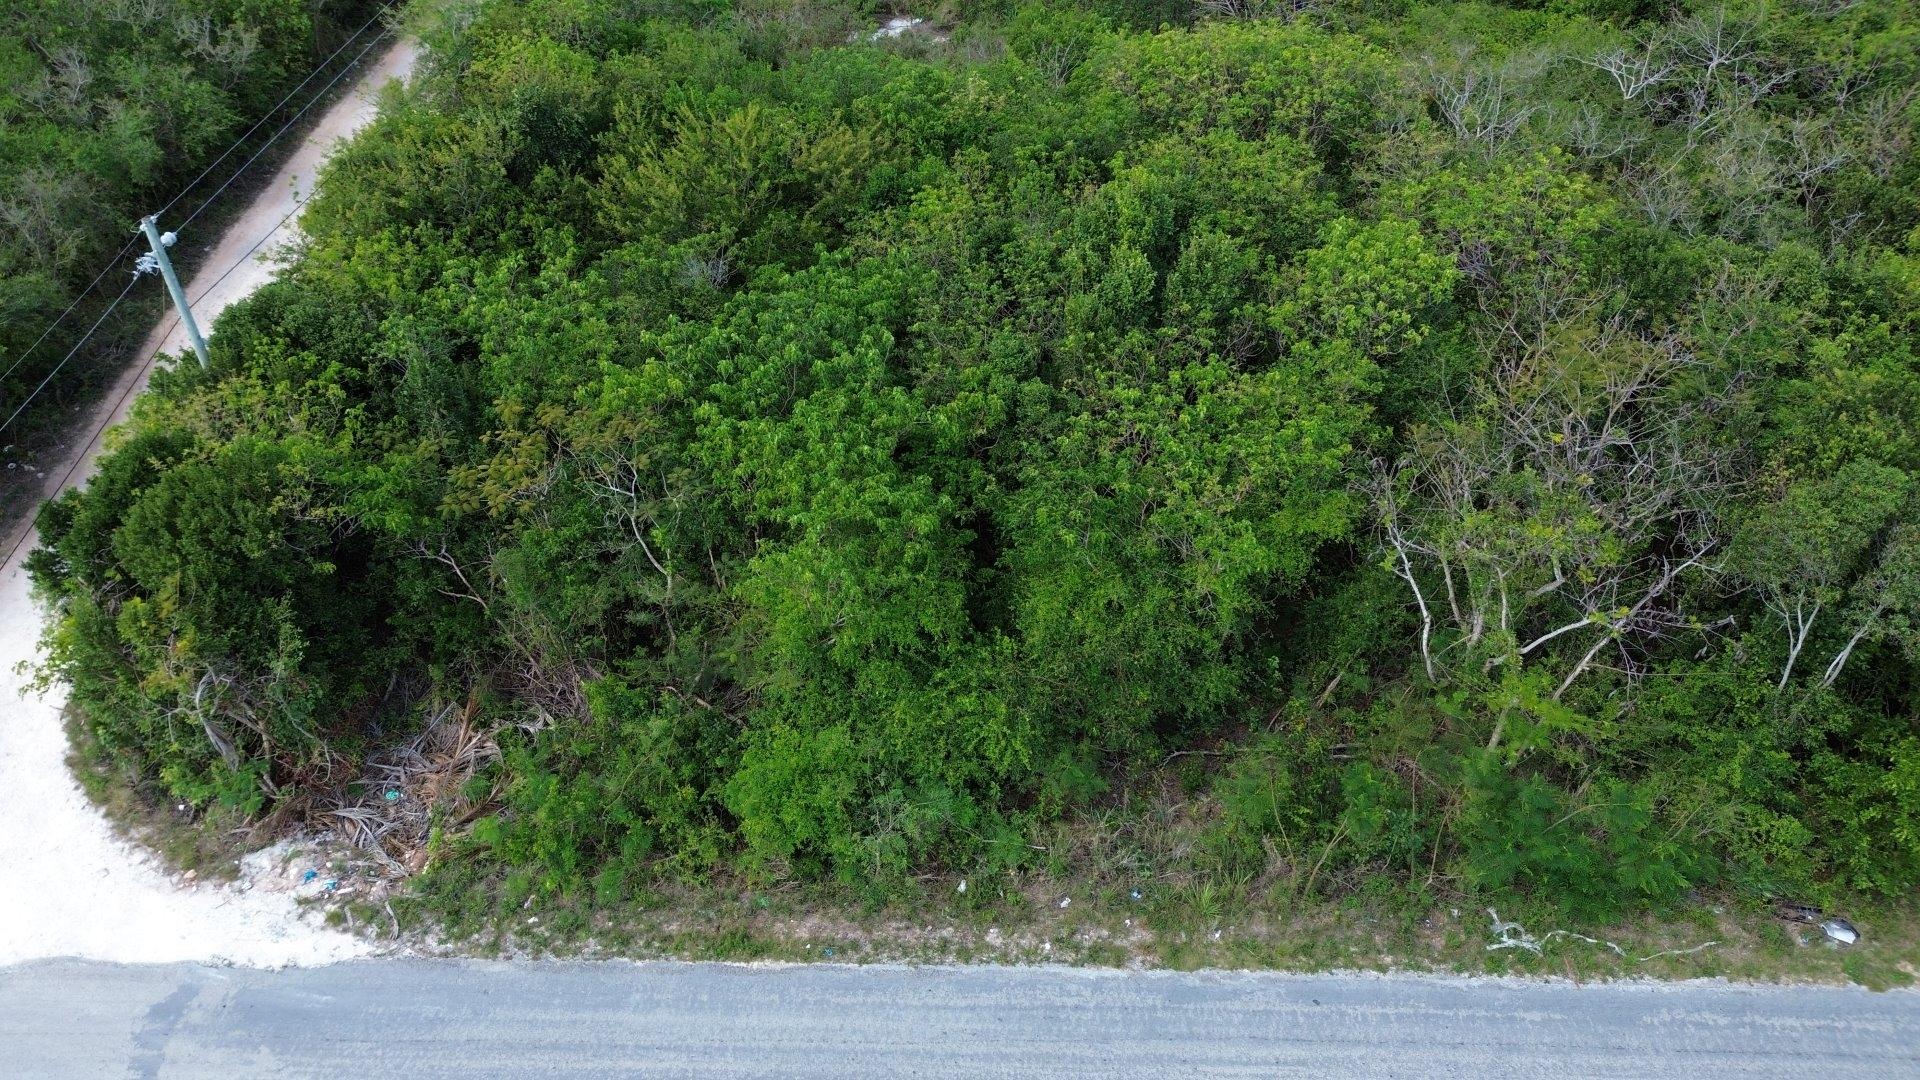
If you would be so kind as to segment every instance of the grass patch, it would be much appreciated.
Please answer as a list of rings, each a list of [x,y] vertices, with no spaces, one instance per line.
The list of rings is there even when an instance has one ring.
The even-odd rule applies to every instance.
[[[329,912],[330,925],[425,952],[491,958],[607,958],[856,963],[1041,963],[1178,970],[1391,971],[1603,980],[1720,978],[1761,983],[1857,984],[1878,991],[1914,985],[1920,961],[1920,904],[1911,899],[1851,905],[1843,912],[1863,935],[1853,948],[1832,948],[1816,925],[1785,920],[1764,900],[1724,891],[1698,893],[1678,909],[1605,924],[1568,924],[1543,905],[1396,886],[1384,876],[1338,881],[1338,895],[1303,895],[1284,881],[1234,879],[1181,867],[1196,828],[1191,808],[1156,800],[1051,826],[1038,838],[1048,850],[1035,869],[987,878],[945,873],[857,889],[843,884],[759,881],[728,871],[697,881],[651,881],[606,898],[532,895],[508,869],[470,852],[440,860],[383,903],[347,898]],[[150,849],[170,871],[204,880],[231,880],[241,853],[263,838],[228,810],[187,811],[125,767],[114,765],[70,708],[63,718],[72,748],[68,761],[82,789],[121,835]],[[1488,906],[1542,942],[1541,951],[1497,949]]]
[[[941,873],[878,887],[759,881],[728,871],[697,882],[652,882],[609,898],[531,894],[507,869],[472,856],[440,862],[393,899],[394,920],[368,912],[357,921],[429,951],[507,957],[620,957],[650,959],[928,963],[1039,963],[1188,970],[1215,968],[1309,972],[1335,969],[1566,978],[1576,980],[1724,978],[1759,983],[1857,984],[1878,990],[1913,985],[1920,953],[1920,903],[1859,903],[1843,911],[1861,931],[1861,942],[1845,950],[1829,946],[1818,926],[1786,920],[1765,900],[1728,891],[1701,891],[1674,909],[1599,925],[1566,922],[1548,906],[1445,889],[1409,889],[1380,876],[1341,883],[1337,894],[1306,894],[1286,883],[1175,872],[1145,853],[1127,854],[1125,838],[1142,836],[1138,817],[1125,824],[1108,815],[1054,828],[1043,868],[984,879]],[[1488,906],[1541,946],[1499,948]],[[1141,815],[1150,821],[1179,819],[1162,806]],[[1183,846],[1193,838],[1173,831],[1161,839]]]

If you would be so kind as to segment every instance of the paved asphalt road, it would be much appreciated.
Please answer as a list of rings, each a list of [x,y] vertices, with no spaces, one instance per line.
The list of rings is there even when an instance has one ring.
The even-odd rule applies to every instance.
[[[54,960],[0,969],[0,1073],[16,1077],[363,1077],[411,1080],[439,1076],[860,1077],[1687,1077],[1887,1078],[1920,1076],[1920,993],[1748,988],[1711,984],[1599,986],[1415,978],[1094,972],[1037,968],[940,968],[373,960],[278,972],[183,965],[133,967]]]

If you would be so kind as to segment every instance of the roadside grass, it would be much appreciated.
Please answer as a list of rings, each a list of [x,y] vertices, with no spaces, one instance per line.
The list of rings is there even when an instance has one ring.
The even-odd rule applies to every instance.
[[[435,955],[800,962],[1052,964],[1159,969],[1339,970],[1560,978],[1576,981],[1721,978],[1752,983],[1859,985],[1876,990],[1913,986],[1920,971],[1920,900],[1856,901],[1841,911],[1862,933],[1859,944],[1832,947],[1817,925],[1786,920],[1766,899],[1725,890],[1701,890],[1680,907],[1602,925],[1563,923],[1548,904],[1480,897],[1439,884],[1413,888],[1382,875],[1349,875],[1308,894],[1294,875],[1238,876],[1210,870],[1196,854],[1199,815],[1181,799],[1155,799],[1042,827],[1034,839],[1043,856],[1032,868],[981,878],[948,873],[853,885],[757,879],[731,870],[701,878],[628,884],[606,896],[541,895],[477,852],[449,851],[385,901],[351,898],[331,905],[328,923],[389,945]],[[151,850],[171,873],[230,881],[243,852],[272,838],[228,810],[189,811],[108,758],[69,708],[70,767],[83,790],[122,836]],[[1489,908],[1540,946],[1499,948]]]
[[[1878,991],[1913,985],[1920,960],[1920,902],[1855,903],[1842,911],[1861,931],[1860,943],[1843,949],[1830,945],[1817,925],[1786,920],[1766,900],[1725,890],[1699,891],[1679,908],[1595,926],[1560,922],[1549,905],[1480,898],[1445,888],[1412,889],[1379,875],[1333,895],[1306,893],[1291,882],[1156,875],[1115,882],[1111,865],[1074,860],[983,880],[947,874],[865,886],[760,881],[729,871],[699,881],[653,882],[604,898],[537,895],[481,859],[454,857],[432,867],[393,899],[393,919],[368,906],[352,922],[427,953],[497,956],[874,963],[1035,963],[1171,969],[1343,970],[1564,978],[1576,981],[1717,978],[1756,983],[1858,984]],[[1489,906],[1540,948],[1499,947]],[[1054,835],[1093,828],[1111,837],[1110,821],[1056,826]]]
[[[1920,913],[1912,903],[1864,906],[1847,913],[1863,933],[1861,943],[1843,950],[1828,945],[1818,927],[1784,922],[1764,906],[1710,893],[1684,911],[1643,916],[1612,926],[1563,927],[1541,920],[1535,934],[1566,928],[1596,940],[1556,936],[1539,952],[1487,948],[1498,941],[1486,912],[1463,901],[1424,905],[1384,897],[1292,898],[1176,894],[1117,900],[1084,892],[1085,881],[1051,878],[1013,886],[971,885],[965,900],[953,880],[922,883],[914,894],[877,905],[845,887],[785,885],[766,889],[733,877],[636,893],[614,908],[561,899],[504,905],[489,902],[491,881],[469,867],[436,869],[394,902],[401,939],[427,952],[485,956],[873,963],[1032,963],[1173,969],[1352,970],[1564,978],[1576,981],[1715,978],[1762,983],[1858,984],[1878,991],[1913,985],[1920,951]],[[371,906],[354,921],[385,936],[385,922]]]

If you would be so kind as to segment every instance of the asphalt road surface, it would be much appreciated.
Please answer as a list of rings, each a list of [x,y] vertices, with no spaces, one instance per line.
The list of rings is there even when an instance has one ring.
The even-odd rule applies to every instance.
[[[1890,1078],[1920,1075],[1920,994],[1849,989],[1765,989],[1705,983],[1574,986],[1566,984],[1397,977],[1092,972],[1052,968],[776,966],[693,964],[444,962],[417,960],[357,960],[328,967],[271,971],[183,965],[129,966],[52,960],[0,969],[0,1070],[17,1077],[387,1077],[409,1080],[440,1076],[855,1077],[1687,1077]]]

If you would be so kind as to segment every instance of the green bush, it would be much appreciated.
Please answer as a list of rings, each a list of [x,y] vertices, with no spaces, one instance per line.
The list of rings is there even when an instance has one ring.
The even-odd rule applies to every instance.
[[[1303,878],[1319,846],[1332,833],[1341,810],[1339,777],[1327,755],[1327,747],[1304,732],[1292,731],[1266,736],[1245,746],[1218,778],[1212,792],[1222,812],[1208,845],[1222,870],[1230,876],[1249,876],[1264,872],[1275,855],[1285,863],[1285,873]]]
[[[497,804],[468,851],[511,891],[628,902],[659,875],[832,879],[877,899],[910,894],[924,875],[1068,867],[1075,833],[1153,806],[1177,823],[1158,870],[1217,899],[1308,892],[1513,895],[1587,919],[1665,906],[1712,882],[1763,895],[1895,894],[1920,882],[1913,729],[1919,618],[1920,218],[1900,189],[1920,168],[1901,95],[1920,73],[1920,28],[1888,0],[1817,18],[1800,8],[1738,12],[1753,70],[1700,64],[1684,12],[1646,40],[1664,82],[1635,91],[1604,70],[1655,12],[1631,6],[1338,4],[1308,18],[1193,18],[1193,7],[980,6],[950,39],[865,40],[865,13],[830,4],[640,5],[500,0],[415,8],[432,61],[331,164],[303,219],[304,247],[279,281],[222,316],[211,369],[165,372],[92,487],[49,508],[33,571],[55,610],[49,675],[69,680],[101,743],[186,798],[265,808],[414,733],[420,699],[475,700],[504,745]],[[1146,876],[1148,839],[1112,836],[1113,879]]]
[[[1654,790],[1643,784],[1601,780],[1583,792],[1569,793],[1536,775],[1516,775],[1490,758],[1469,766],[1457,835],[1463,876],[1476,887],[1496,891],[1514,889],[1585,920],[1615,917],[1625,912],[1671,904],[1693,886],[1711,879],[1709,852],[1693,844],[1670,822],[1661,820]]]
[[[478,834],[498,856],[532,879],[538,890],[549,893],[573,891],[590,884],[602,902],[616,902],[658,870],[689,876],[710,869],[722,859],[725,834],[711,798],[722,775],[715,766],[733,755],[731,730],[712,710],[670,695],[658,700],[611,679],[589,684],[590,717],[564,735],[546,731],[512,750],[505,763],[512,777],[502,813]]]

